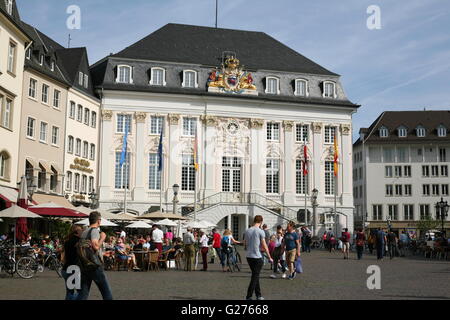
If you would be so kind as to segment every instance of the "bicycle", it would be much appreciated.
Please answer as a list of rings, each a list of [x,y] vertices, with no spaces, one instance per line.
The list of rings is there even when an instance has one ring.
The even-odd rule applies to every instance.
[[[1,244],[0,245],[0,273],[3,269],[7,273],[13,276],[16,271],[16,264],[13,255],[14,250],[13,246],[8,243],[9,242],[5,242]]]
[[[56,252],[53,250],[45,248],[44,250],[45,254],[42,256],[37,253],[33,251],[31,255],[25,256],[19,259],[17,263],[16,269],[19,276],[25,279],[29,279],[33,277],[37,272],[43,272],[46,266],[51,270],[55,270],[60,278],[62,275],[62,264],[58,258]]]
[[[240,272],[241,268],[242,261],[241,257],[239,253],[234,245],[233,244],[230,248],[231,252],[230,253],[230,257],[227,262],[228,268],[230,271],[231,272]]]

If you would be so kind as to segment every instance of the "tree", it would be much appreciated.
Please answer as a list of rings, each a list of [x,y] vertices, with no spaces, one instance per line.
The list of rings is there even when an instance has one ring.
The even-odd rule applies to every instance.
[[[439,221],[434,219],[430,216],[427,216],[420,220],[419,220],[417,224],[417,228],[420,232],[420,234],[421,236],[427,232],[431,230],[436,229],[439,227]]]

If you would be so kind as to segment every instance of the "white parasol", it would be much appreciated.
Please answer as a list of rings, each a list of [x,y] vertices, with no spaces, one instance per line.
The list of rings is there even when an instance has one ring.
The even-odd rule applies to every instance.
[[[101,226],[104,227],[109,227],[118,226],[118,225],[114,223],[109,221],[109,220],[102,218],[101,219]],[[88,226],[90,225],[89,220],[89,218],[86,218],[74,224]]]

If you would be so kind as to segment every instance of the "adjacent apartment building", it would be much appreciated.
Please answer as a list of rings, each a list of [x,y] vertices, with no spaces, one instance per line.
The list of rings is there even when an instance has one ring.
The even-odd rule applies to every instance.
[[[449,197],[450,135],[450,111],[389,111],[381,114],[369,128],[361,128],[360,137],[353,146],[353,155],[354,167],[353,172],[355,212],[355,225],[362,226],[363,221],[370,230],[378,227],[387,228],[388,220],[394,230],[406,229],[413,233],[417,231],[417,224],[419,220],[429,217],[436,219],[435,204],[443,198],[447,201]],[[446,228],[448,229],[450,224],[447,217]]]
[[[0,187],[7,188],[17,188],[17,183],[20,179],[18,172],[19,144],[19,138],[21,130],[21,125],[20,121],[21,117],[22,93],[23,74],[26,46],[30,44],[30,38],[22,27],[15,1],[10,0],[8,1],[0,1]],[[12,199],[7,198],[2,200],[0,211]],[[2,193],[8,193],[8,191],[0,192],[0,199]]]

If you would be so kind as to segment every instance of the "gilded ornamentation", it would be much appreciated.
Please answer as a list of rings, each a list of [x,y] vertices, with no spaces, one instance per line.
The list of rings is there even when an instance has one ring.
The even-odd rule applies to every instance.
[[[322,127],[322,123],[317,123],[319,122],[313,124],[313,129],[314,133],[321,133]]]
[[[143,112],[136,112],[135,114],[136,122],[139,123],[144,123],[146,118],[147,114]]]
[[[349,124],[341,124],[341,131],[343,135],[349,135],[351,131],[351,125]]]
[[[221,65],[221,70],[217,69],[213,69],[210,73],[207,84],[211,88],[219,88],[225,92],[232,93],[242,93],[246,90],[254,91],[258,88],[254,85],[254,80],[251,73],[243,71],[243,67],[240,65],[240,61],[236,58],[231,56],[226,58],[225,62]]]
[[[285,131],[289,132],[292,132],[294,124],[294,122],[292,121],[284,121],[283,123],[285,130]]]
[[[178,125],[180,119],[180,115],[178,114],[169,114],[168,118],[169,120],[169,124],[172,125]]]
[[[218,122],[218,118],[214,116],[208,115],[203,115],[202,114],[201,119],[208,127],[213,127],[217,126]]]
[[[252,119],[250,120],[251,122],[251,127],[257,129],[262,129],[262,128],[264,125],[264,120],[260,119]]]
[[[103,110],[102,113],[102,119],[106,121],[110,121],[112,120],[113,112],[112,110]]]

